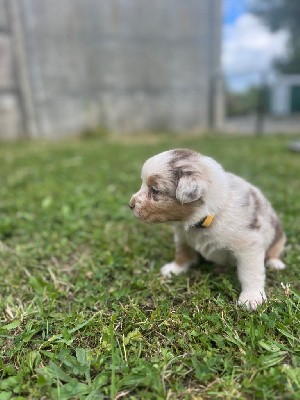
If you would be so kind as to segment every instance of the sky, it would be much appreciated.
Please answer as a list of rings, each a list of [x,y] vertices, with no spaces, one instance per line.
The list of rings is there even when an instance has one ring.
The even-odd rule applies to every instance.
[[[223,0],[223,49],[222,60],[223,68],[227,82],[232,89],[237,90],[243,90],[250,85],[258,82],[262,72],[268,72],[268,75],[271,80],[274,75],[272,71],[272,61],[279,56],[284,56],[286,53],[288,34],[284,29],[277,32],[271,32],[267,26],[258,18],[249,12],[249,0]]]

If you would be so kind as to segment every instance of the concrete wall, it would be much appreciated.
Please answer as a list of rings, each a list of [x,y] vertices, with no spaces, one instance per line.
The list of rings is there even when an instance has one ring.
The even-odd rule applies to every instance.
[[[51,137],[72,134],[86,128],[101,125],[116,133],[155,130],[172,130],[181,131],[204,129],[222,119],[222,89],[220,83],[220,73],[221,11],[220,0],[44,0],[8,0],[19,5],[13,9],[14,19],[21,19],[20,26],[15,27],[17,46],[18,81],[26,128],[31,136]]]

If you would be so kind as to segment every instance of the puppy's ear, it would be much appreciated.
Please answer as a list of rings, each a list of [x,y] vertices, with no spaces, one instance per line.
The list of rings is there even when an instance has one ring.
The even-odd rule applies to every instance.
[[[176,199],[182,203],[189,203],[197,200],[205,194],[207,190],[207,186],[206,182],[202,179],[196,173],[190,172],[184,172],[179,180],[176,191]]]

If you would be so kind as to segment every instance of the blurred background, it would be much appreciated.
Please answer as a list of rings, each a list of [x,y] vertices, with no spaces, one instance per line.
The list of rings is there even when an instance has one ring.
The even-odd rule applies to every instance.
[[[60,138],[96,129],[121,135],[142,132],[211,132],[256,134],[300,132],[300,0],[62,0],[0,0],[0,139],[33,138]]]

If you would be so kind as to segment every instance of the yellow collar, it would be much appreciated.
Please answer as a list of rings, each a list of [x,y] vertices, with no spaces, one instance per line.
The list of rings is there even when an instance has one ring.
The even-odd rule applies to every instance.
[[[208,228],[214,220],[215,214],[209,214],[208,216],[204,217],[201,221],[194,225],[195,228]]]

